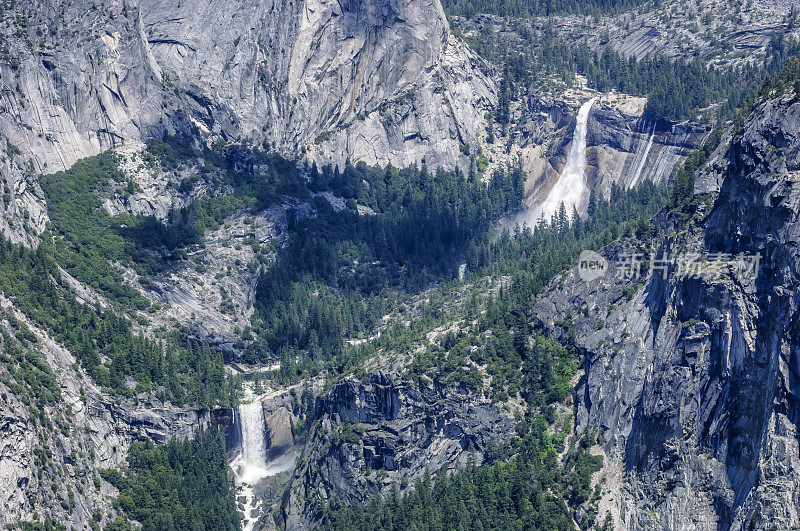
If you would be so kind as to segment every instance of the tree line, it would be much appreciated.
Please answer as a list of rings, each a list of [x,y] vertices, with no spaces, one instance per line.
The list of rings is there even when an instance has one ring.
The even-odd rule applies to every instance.
[[[525,18],[537,16],[548,16],[560,14],[609,15],[627,11],[646,3],[646,0],[568,0],[564,1],[542,0],[443,0],[442,4],[448,14],[464,17],[470,19],[477,14],[486,13],[508,18]]]
[[[179,403],[191,403],[205,409],[215,404],[229,405],[236,398],[233,383],[225,378],[223,354],[178,334],[163,340],[149,339],[135,332],[130,320],[113,308],[103,308],[78,301],[58,268],[53,244],[44,238],[34,251],[0,238],[0,287],[22,312],[49,333],[75,356],[81,365],[93,379],[113,393],[127,396],[142,392],[155,392],[158,396]],[[134,379],[135,387],[129,384],[127,377]]]
[[[453,278],[469,243],[488,238],[491,226],[504,212],[517,207],[522,201],[524,177],[519,167],[512,166],[495,172],[486,184],[475,174],[465,175],[460,170],[431,172],[425,166],[400,169],[370,167],[362,163],[346,166],[341,172],[336,168],[311,169],[310,187],[312,191],[328,191],[346,200],[345,208],[337,212],[322,196],[315,197],[316,217],[290,221],[290,241],[259,279],[256,297],[257,316],[253,321],[253,330],[258,339],[246,353],[246,359],[254,360],[268,352],[292,351],[291,357],[303,360],[306,366],[302,371],[314,372],[324,367],[334,367],[340,370],[353,362],[346,354],[345,340],[371,332],[380,318],[396,305],[398,294],[418,291],[442,278]],[[371,214],[358,214],[357,206],[371,208]]]

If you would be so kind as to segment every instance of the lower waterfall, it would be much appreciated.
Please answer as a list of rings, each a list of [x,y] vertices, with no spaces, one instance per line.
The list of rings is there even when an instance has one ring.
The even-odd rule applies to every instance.
[[[254,400],[248,403],[240,404],[238,408],[242,433],[242,448],[241,459],[239,463],[234,464],[238,466],[236,470],[237,476],[242,483],[254,483],[266,476],[267,470],[265,433],[266,429],[263,409],[260,400]]]
[[[236,486],[237,507],[242,515],[243,531],[252,531],[261,517],[269,510],[264,501],[265,489],[269,490],[269,478],[293,471],[301,446],[294,444],[280,455],[270,456],[267,446],[267,423],[262,402],[274,399],[279,392],[269,389],[265,394],[256,396],[251,387],[246,383],[242,399],[237,411],[241,434],[241,451],[229,464],[234,474]]]
[[[243,530],[249,531],[253,529],[261,511],[261,501],[254,492],[254,486],[268,475],[266,439],[266,426],[263,408],[260,399],[254,398],[247,388],[246,393],[250,395],[244,399],[250,401],[241,403],[238,407],[239,420],[242,434],[242,444],[241,453],[230,463],[236,477],[237,491],[237,504],[243,516]]]

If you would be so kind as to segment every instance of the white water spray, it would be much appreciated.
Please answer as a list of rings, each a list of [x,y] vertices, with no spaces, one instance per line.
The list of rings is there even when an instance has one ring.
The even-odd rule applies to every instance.
[[[251,401],[241,403],[238,408],[239,419],[242,435],[242,451],[231,464],[243,501],[240,508],[243,513],[243,530],[249,531],[253,529],[261,511],[261,501],[255,495],[253,486],[269,474],[266,456],[265,419],[261,400],[252,396],[251,390],[247,387],[245,400]]]
[[[262,402],[273,398],[281,392],[270,390],[264,395],[256,396],[250,386],[246,384],[238,412],[242,436],[241,451],[230,464],[235,476],[237,488],[237,505],[243,516],[243,531],[252,531],[264,512],[263,493],[258,492],[257,486],[266,479],[293,470],[300,449],[295,445],[281,455],[268,461],[266,434],[266,423]]]
[[[557,182],[549,192],[544,201],[533,209],[532,215],[528,220],[528,225],[533,225],[543,216],[547,221],[559,210],[561,203],[565,205],[568,215],[572,213],[573,206],[580,209],[582,199],[588,195],[588,188],[585,175],[586,161],[586,141],[588,118],[592,106],[598,98],[593,98],[581,105],[576,118],[576,124],[570,149],[564,169]]]
[[[235,463],[237,476],[242,483],[252,484],[265,476],[267,471],[265,429],[265,419],[261,403],[258,399],[251,402],[240,404],[238,410],[239,410],[242,433],[242,452],[240,461]]]

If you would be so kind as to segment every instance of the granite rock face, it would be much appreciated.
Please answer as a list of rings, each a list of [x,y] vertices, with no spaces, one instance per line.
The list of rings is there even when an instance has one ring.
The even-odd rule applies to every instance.
[[[68,168],[77,160],[128,141],[142,140],[166,133],[198,132],[209,141],[246,139],[288,154],[305,154],[315,161],[341,164],[348,160],[402,166],[422,162],[449,167],[468,165],[469,159],[459,148],[463,144],[479,145],[487,111],[497,101],[491,68],[451,35],[439,0],[389,1],[385,0],[325,1],[225,0],[213,3],[116,0],[99,5],[83,0],[62,3],[20,1],[11,6],[0,24],[11,61],[0,66],[2,160],[0,171],[12,201],[2,206],[2,231],[26,243],[43,230],[46,216],[35,176]]]
[[[595,188],[608,196],[612,182],[626,189],[648,179],[656,183],[666,181],[687,155],[701,144],[708,132],[706,128],[681,124],[656,124],[637,114],[629,114],[613,105],[605,105],[601,102],[590,114],[587,132],[587,166]]]
[[[349,503],[365,503],[376,489],[386,492],[395,484],[409,489],[429,470],[432,475],[460,468],[472,460],[477,464],[483,462],[485,452],[493,445],[502,445],[515,435],[515,420],[493,403],[456,388],[446,387],[431,381],[418,386],[386,373],[369,374],[368,380],[345,379],[336,384],[330,392],[317,399],[317,418],[305,448],[302,466],[295,471],[288,497],[284,500],[283,515],[287,529],[305,528],[316,522],[320,515],[321,504],[335,496]]]
[[[77,160],[112,147],[126,146],[168,133],[198,134],[205,142],[245,142],[311,161],[341,165],[348,161],[403,167],[424,162],[429,166],[467,169],[480,150],[489,158],[488,172],[520,160],[529,177],[529,204],[550,188],[560,172],[571,135],[567,125],[577,109],[532,91],[527,102],[514,102],[515,112],[526,116],[518,131],[503,133],[490,145],[487,119],[496,107],[499,73],[451,33],[439,0],[365,0],[342,2],[327,0],[224,0],[220,2],[141,0],[113,0],[100,6],[86,0],[73,0],[57,5],[51,2],[17,2],[1,23],[11,61],[0,66],[0,86],[3,96],[0,119],[0,170],[9,201],[0,205],[0,230],[14,241],[34,245],[49,218],[36,176],[70,167]],[[627,185],[645,178],[663,180],[701,136],[685,128],[657,131],[651,143],[652,126],[640,121],[641,109],[624,113],[598,105],[589,129],[589,169],[593,183],[607,195],[612,182]],[[156,186],[152,193],[105,205],[113,212],[156,212],[159,216],[182,202]]]
[[[228,136],[238,134],[292,152],[308,147],[314,159],[342,163],[347,159],[404,166],[427,157],[428,162],[450,166],[464,162],[458,148],[462,142],[474,142],[485,111],[493,100],[494,86],[483,71],[487,67],[452,37],[438,0],[403,2],[380,0],[347,1],[312,0],[287,2],[228,0],[211,4],[200,2],[165,2],[146,0],[141,5],[144,26],[154,57],[165,73],[197,104],[194,116],[201,128]]]
[[[588,187],[608,198],[613,185],[629,188],[647,180],[657,183],[667,181],[690,152],[700,146],[710,131],[706,127],[683,124],[656,124],[643,116],[646,99],[626,95],[585,92],[578,100],[554,99],[536,95],[530,96],[525,103],[528,119],[512,140],[513,146],[510,157],[493,153],[493,157],[504,164],[519,159],[527,175],[526,204],[532,206],[540,203],[555,184],[564,168],[573,137],[577,112],[581,102],[593,97],[600,97],[590,110],[587,127],[586,174]]]
[[[552,291],[538,302],[538,316],[544,328],[559,337],[569,332],[558,319],[567,319],[585,358],[584,373],[577,390],[577,428],[603,433],[609,474],[619,481],[604,497],[599,511],[610,511],[619,529],[788,529],[800,525],[796,508],[800,499],[800,446],[797,439],[800,318],[797,287],[800,268],[800,188],[795,173],[800,165],[800,103],[778,98],[759,107],[728,145],[723,175],[716,179],[704,179],[714,203],[702,206],[687,227],[679,223],[662,239],[655,255],[718,260],[709,274],[692,275],[673,266],[653,271],[646,279],[623,281],[610,275],[590,285],[581,280],[575,269],[564,275],[563,289]],[[762,257],[758,275],[749,274],[750,259],[735,259],[740,255]],[[611,262],[625,250],[621,244],[605,250]],[[717,191],[708,183],[721,183]]]

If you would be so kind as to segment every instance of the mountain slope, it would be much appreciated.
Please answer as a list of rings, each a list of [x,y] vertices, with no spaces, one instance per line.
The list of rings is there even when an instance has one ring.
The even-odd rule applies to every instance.
[[[585,355],[584,374],[578,389],[578,428],[602,432],[610,464],[606,472],[619,482],[600,506],[611,511],[620,529],[662,528],[669,529],[746,529],[791,528],[799,524],[795,509],[800,493],[800,469],[797,429],[798,304],[797,295],[800,224],[800,191],[797,180],[799,102],[785,95],[760,105],[726,148],[720,149],[703,174],[699,188],[711,189],[689,222],[674,217],[660,244],[653,248],[614,246],[605,255],[622,266],[625,252],[650,253],[650,264],[659,267],[644,278],[621,280],[610,275],[588,287],[574,269],[563,278],[564,289],[553,291],[539,303],[537,312],[543,326],[558,336],[572,331]],[[677,265],[698,258],[705,262],[705,273],[698,275]],[[746,273],[752,256],[762,259],[757,277]],[[665,268],[656,259],[668,255],[670,265]]]

